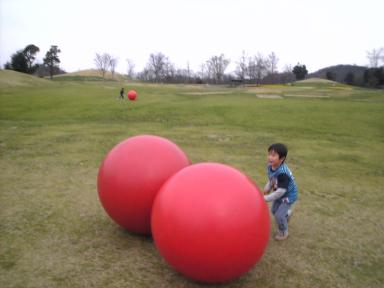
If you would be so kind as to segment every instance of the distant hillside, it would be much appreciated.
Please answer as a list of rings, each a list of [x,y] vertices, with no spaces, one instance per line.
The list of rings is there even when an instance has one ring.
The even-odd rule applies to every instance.
[[[340,85],[342,84],[337,83],[334,81],[329,80],[322,78],[318,78],[312,77],[314,78],[308,78],[304,80],[300,80],[295,82],[295,85],[309,85],[313,84],[317,85],[318,84],[331,86]]]
[[[51,85],[52,83],[48,80],[27,74],[18,72],[11,70],[0,70],[0,88],[17,87],[38,86]]]
[[[85,81],[83,80],[94,81],[98,81],[103,80],[103,79],[99,71],[95,69],[90,69],[86,70],[80,70],[80,71],[63,74],[57,75],[53,77],[57,80],[69,80],[74,81],[78,80]],[[123,76],[120,74],[115,72],[114,76],[112,78],[112,73],[110,72],[106,72],[105,76],[105,80],[114,80],[119,81],[123,80]]]
[[[313,77],[325,79],[327,79],[327,72],[330,72],[333,77],[335,78],[331,79],[338,82],[344,83],[346,78],[347,74],[351,72],[354,76],[354,80],[356,84],[361,83],[363,78],[364,72],[367,68],[368,67],[353,65],[335,65],[337,66],[332,66],[321,69],[313,73],[308,74],[308,77],[312,78]]]

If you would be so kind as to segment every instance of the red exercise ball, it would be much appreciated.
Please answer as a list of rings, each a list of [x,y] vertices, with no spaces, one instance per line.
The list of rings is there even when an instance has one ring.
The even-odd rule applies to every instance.
[[[160,188],[169,177],[190,164],[189,160],[183,151],[174,143],[164,138],[150,135],[141,135],[129,138],[116,145],[107,155],[99,169],[98,178],[98,192],[101,203],[109,216],[117,223],[129,231],[144,234],[150,234],[150,216],[153,203],[155,197]]]
[[[269,211],[262,195],[257,187],[253,184],[249,178],[239,171],[229,166],[216,163],[201,163],[184,168],[166,182],[157,195],[153,206],[151,219],[154,241],[160,253],[169,264],[186,276],[195,280],[211,283],[221,283],[229,281],[244,274],[256,264],[262,256],[269,240],[270,226]]]
[[[137,92],[134,90],[130,90],[127,94],[129,100],[135,100],[137,96]]]

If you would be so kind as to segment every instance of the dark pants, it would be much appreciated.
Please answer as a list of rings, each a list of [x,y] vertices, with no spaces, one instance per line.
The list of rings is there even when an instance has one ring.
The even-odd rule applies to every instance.
[[[278,227],[279,232],[282,233],[287,233],[288,231],[288,210],[290,209],[291,205],[292,204],[281,202],[283,201],[274,201],[271,208],[271,211],[275,218],[276,223]]]

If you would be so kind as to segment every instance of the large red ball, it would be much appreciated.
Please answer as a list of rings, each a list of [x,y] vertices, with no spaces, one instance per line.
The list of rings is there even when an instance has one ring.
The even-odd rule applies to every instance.
[[[130,90],[127,94],[129,100],[135,100],[137,96],[137,92],[134,90]]]
[[[170,265],[187,277],[200,281],[211,283],[220,283],[229,281],[247,272],[262,256],[269,240],[270,227],[269,212],[262,195],[256,186],[241,172],[231,167],[222,164],[212,163],[203,163],[190,166],[180,171],[167,181],[158,193],[153,206],[152,215],[152,232],[155,243],[160,253]]]
[[[147,234],[151,234],[150,223],[150,219],[152,205],[155,197],[160,188],[169,177],[190,164],[189,160],[183,151],[174,143],[164,138],[150,135],[140,135],[128,139],[116,145],[107,155],[99,169],[98,180],[98,191],[100,200],[104,208],[110,217],[117,223],[132,232]]]

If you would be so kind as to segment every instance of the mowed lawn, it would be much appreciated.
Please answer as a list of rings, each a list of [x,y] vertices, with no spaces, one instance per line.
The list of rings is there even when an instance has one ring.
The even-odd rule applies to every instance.
[[[0,287],[215,287],[189,280],[173,270],[160,256],[155,248],[152,238],[135,235],[123,230],[106,215],[98,200],[96,180],[99,166],[108,151],[123,139],[140,134],[154,134],[170,139],[186,152],[193,163],[208,161],[224,163],[241,170],[263,187],[266,181],[265,165],[268,145],[274,142],[285,142],[289,148],[287,163],[295,175],[300,193],[290,225],[290,236],[285,242],[275,242],[272,237],[261,261],[244,276],[220,287],[384,287],[384,209],[383,177],[384,147],[384,91],[355,88],[324,81],[305,81],[292,86],[284,85],[230,88],[222,86],[162,85],[105,81],[64,81],[64,79],[53,81],[31,78],[7,71],[0,72]],[[118,101],[119,90],[123,85],[126,90],[137,89],[138,101]],[[272,220],[271,237],[276,226]]]

